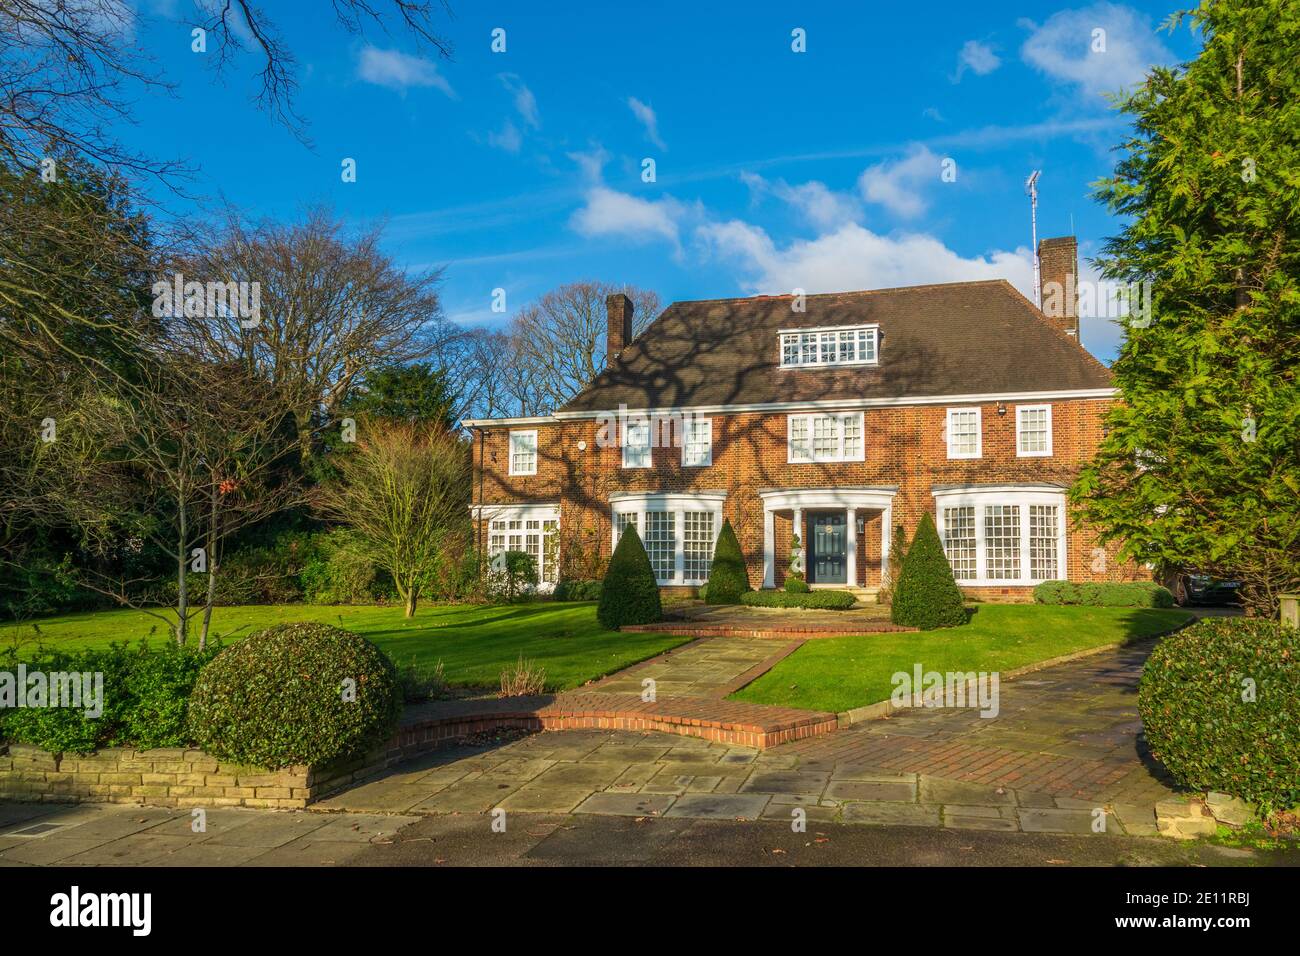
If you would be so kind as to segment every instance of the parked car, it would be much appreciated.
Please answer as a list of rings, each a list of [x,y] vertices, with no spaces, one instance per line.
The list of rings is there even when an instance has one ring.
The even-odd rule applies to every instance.
[[[1178,574],[1175,584],[1171,589],[1180,604],[1207,605],[1234,605],[1240,603],[1239,594],[1241,582],[1236,580],[1215,578],[1209,575],[1197,573]]]

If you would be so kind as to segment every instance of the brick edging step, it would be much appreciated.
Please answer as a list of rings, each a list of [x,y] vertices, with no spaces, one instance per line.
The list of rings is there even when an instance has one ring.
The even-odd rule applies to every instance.
[[[695,625],[664,622],[644,625],[626,625],[620,628],[621,632],[638,633],[667,633],[695,638],[718,637],[733,637],[763,639],[814,639],[889,633],[914,632],[918,628],[896,625],[886,621],[864,626],[832,625],[811,625],[804,627],[755,627],[736,625]]]

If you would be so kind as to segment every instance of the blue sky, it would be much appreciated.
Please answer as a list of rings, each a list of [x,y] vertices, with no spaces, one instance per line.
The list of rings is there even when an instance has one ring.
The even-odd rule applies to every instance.
[[[1104,91],[1135,82],[1151,63],[1173,64],[1195,55],[1196,42],[1185,27],[1173,35],[1155,30],[1174,7],[1163,3],[1017,4],[677,3],[452,3],[455,18],[436,21],[456,49],[450,61],[417,49],[400,32],[348,36],[312,4],[266,4],[300,63],[298,111],[309,123],[310,147],[257,111],[251,101],[257,61],[249,54],[218,79],[205,55],[190,52],[187,0],[169,0],[139,20],[136,36],[176,86],[175,96],[140,99],[120,136],[149,155],[183,158],[200,168],[193,191],[232,202],[256,216],[294,216],[307,204],[325,201],[354,223],[387,220],[387,250],[409,268],[445,267],[444,308],[456,322],[500,324],[527,301],[564,282],[590,278],[654,288],[665,301],[807,290],[816,292],[998,277],[1032,290],[1027,173],[1041,168],[1039,237],[1076,233],[1086,258],[1120,225],[1090,197],[1089,184],[1109,172],[1125,124],[1105,103]],[[1120,337],[1112,323],[1086,318],[1083,343],[1108,362]],[[203,215],[201,204],[159,196],[175,213]],[[356,182],[341,181],[343,158],[356,159]],[[490,310],[496,288],[506,290],[506,314]],[[505,53],[492,52],[492,32],[505,30]],[[805,30],[806,52],[792,50],[794,29]],[[655,182],[642,181],[645,159],[655,162]],[[944,160],[955,162],[955,180],[943,180]]]

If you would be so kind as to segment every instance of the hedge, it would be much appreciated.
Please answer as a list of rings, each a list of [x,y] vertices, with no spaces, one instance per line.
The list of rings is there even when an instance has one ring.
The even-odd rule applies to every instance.
[[[598,622],[606,628],[615,629],[625,625],[635,625],[658,622],[662,617],[662,605],[654,572],[635,525],[629,524],[624,531],[612,555],[601,590],[597,611]]]
[[[187,728],[188,700],[202,669],[221,649],[215,645],[202,652],[183,649],[168,640],[153,649],[142,641],[137,648],[120,643],[107,649],[70,652],[40,652],[24,662],[27,674],[50,673],[102,675],[102,712],[98,717],[87,716],[86,707],[13,707],[0,690],[0,741],[29,744],[50,752],[83,754],[107,747],[127,746],[142,749],[188,746],[192,741]],[[0,656],[0,670],[17,676],[17,654]],[[95,681],[92,675],[91,694],[95,697]]]
[[[912,542],[905,555],[899,577],[892,594],[891,619],[896,624],[918,627],[923,630],[962,625],[967,619],[960,590],[956,585],[950,564],[944,552],[931,515],[927,512],[922,515]]]
[[[402,705],[398,676],[393,664],[374,644],[351,632],[321,623],[303,622],[277,625],[253,635],[223,651],[202,670],[189,701],[189,729],[197,745],[217,758],[272,769],[301,764],[319,764],[360,756],[387,740],[395,729]]]
[[[742,595],[751,591],[744,558],[729,519],[724,521],[717,540],[711,565],[705,599],[710,605],[735,604],[740,603]]]
[[[1056,605],[1071,605],[1168,608],[1175,605],[1175,598],[1167,588],[1153,582],[1091,583],[1077,583],[1066,581],[1045,581],[1034,588],[1034,598],[1037,603]]]
[[[1300,631],[1266,619],[1204,619],[1160,641],[1145,664],[1139,687],[1138,705],[1149,749],[1179,783],[1195,791],[1213,790],[1228,793],[1251,803],[1264,815],[1300,805]]]
[[[773,590],[747,592],[741,596],[740,603],[746,606],[757,607],[794,608],[833,610],[844,610],[853,607],[857,599],[851,592],[832,590],[819,590],[803,593]]]
[[[567,581],[563,580],[557,583],[552,593],[552,599],[558,601],[599,601],[602,591],[602,582],[598,580],[577,580]]]

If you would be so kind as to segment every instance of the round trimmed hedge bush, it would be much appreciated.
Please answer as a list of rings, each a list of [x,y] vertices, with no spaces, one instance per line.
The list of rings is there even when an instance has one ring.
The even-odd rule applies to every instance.
[[[319,764],[361,756],[390,738],[401,712],[402,697],[395,665],[373,644],[355,633],[321,623],[302,622],[276,625],[225,649],[202,670],[189,701],[188,724],[196,745],[219,759],[273,769],[305,764]]]
[[[623,532],[613,553],[601,588],[597,610],[597,619],[604,628],[617,629],[625,625],[636,625],[657,622],[662,618],[662,604],[654,571],[635,525],[629,524]]]
[[[1219,790],[1255,804],[1263,815],[1300,805],[1300,631],[1265,619],[1203,619],[1160,642],[1146,663],[1139,686],[1139,709],[1150,751],[1182,785],[1196,791]]]

